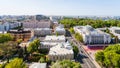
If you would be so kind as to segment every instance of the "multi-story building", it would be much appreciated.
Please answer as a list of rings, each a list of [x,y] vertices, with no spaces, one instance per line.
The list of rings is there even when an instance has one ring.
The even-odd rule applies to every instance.
[[[45,37],[44,42],[65,42],[66,40],[65,36],[63,35],[55,36],[57,35],[49,35]]]
[[[50,48],[55,46],[60,43],[56,42],[40,42],[41,46],[40,44],[40,49],[50,49]]]
[[[48,28],[25,28],[25,29],[34,31],[34,35],[37,36],[42,36],[51,35],[52,33],[52,29]]]
[[[9,23],[5,22],[7,23],[2,23],[1,21],[0,26],[0,31],[7,31],[11,28],[10,27]]]
[[[83,42],[86,44],[106,44],[111,42],[111,38],[110,34],[103,32],[99,30],[95,29],[88,25],[86,26],[75,26],[74,29],[75,32],[80,34],[80,36],[81,34],[83,38]]]
[[[51,35],[52,33],[52,29],[48,28],[37,28],[33,29],[34,31],[34,35],[37,36],[42,36]]]
[[[23,22],[23,28],[48,28],[52,27],[53,23],[49,20],[41,20],[39,21],[35,21],[31,22],[27,21],[29,22]]]
[[[16,23],[12,22],[14,23],[9,23],[10,27],[10,29],[15,28],[23,25],[22,24],[21,22],[14,22]]]
[[[31,68],[47,68],[47,63],[44,63],[34,62],[28,67]]]
[[[30,38],[34,36],[34,32],[33,31],[20,29],[21,30],[10,30],[7,32],[14,36],[14,40],[22,39],[23,41],[27,42]]]
[[[58,36],[52,35],[54,36],[46,36],[44,40],[41,42],[39,43],[41,43],[40,48],[42,49],[46,48],[44,49],[49,49],[54,46],[55,46],[60,43],[65,43],[66,41],[65,36],[64,35]]]
[[[37,15],[35,16],[37,21],[44,20],[42,19],[46,20],[44,19],[50,19],[46,16],[42,15]]]
[[[72,60],[74,57],[74,53],[72,47],[69,43],[60,43],[55,46],[51,48],[50,49],[48,56],[51,61],[61,60],[65,59]]]
[[[66,33],[66,29],[65,31],[64,26],[60,25],[56,27],[55,26],[54,32],[59,35],[65,35]]]
[[[1,21],[0,26],[0,31],[8,31],[13,28],[21,26],[21,23],[20,22],[16,22],[10,23],[9,22],[3,23]]]
[[[115,36],[117,36],[120,40],[120,27],[112,27],[108,29],[110,30],[110,32]]]
[[[46,36],[45,39],[40,42],[41,46],[40,44],[40,49],[48,49],[49,51],[49,52],[48,56],[51,61],[61,60],[66,59],[72,60],[74,57],[74,55],[72,47],[70,43],[68,41],[67,43],[64,35],[62,35],[58,36],[54,35],[50,36]]]

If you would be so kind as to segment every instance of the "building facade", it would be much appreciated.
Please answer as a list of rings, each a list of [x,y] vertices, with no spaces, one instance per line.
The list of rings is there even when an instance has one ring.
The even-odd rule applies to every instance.
[[[88,25],[86,26],[75,26],[74,29],[75,32],[80,34],[80,36],[81,34],[83,38],[83,42],[86,44],[107,44],[111,42],[111,38],[110,34],[103,32],[99,30],[95,29]]]
[[[50,48],[55,46],[59,44],[60,43],[65,43],[66,41],[66,39],[64,35],[58,36],[52,35],[50,36],[46,36],[44,40],[39,43],[41,44],[40,47],[42,49],[50,49]]]
[[[120,27],[112,27],[108,29],[110,30],[110,32],[115,36],[117,36],[120,40]]]
[[[28,67],[31,68],[47,68],[47,63],[41,63],[37,62],[39,63],[35,62],[33,63]]]
[[[46,42],[65,42],[66,40],[65,36],[63,35],[58,35],[60,36],[54,35],[47,35],[43,41]]]
[[[48,28],[52,27],[53,24],[52,23],[50,20],[39,20],[41,21],[28,22],[23,22],[23,28]]]
[[[55,46],[51,48],[50,49],[48,56],[51,61],[62,60],[64,59],[73,60],[74,56],[73,50],[71,45],[68,43],[62,43],[58,44]]]
[[[54,30],[55,34],[61,35],[65,35],[66,34],[66,30],[65,30],[64,26],[60,25],[56,27],[55,28]]]
[[[48,28],[37,28],[33,29],[34,31],[34,35],[37,36],[42,36],[51,35],[52,33],[52,29]]]
[[[22,39],[24,42],[27,42],[30,38],[34,36],[34,32],[29,30],[25,30],[21,29],[22,30],[10,30],[6,33],[10,33],[12,36],[13,34],[14,40]]]
[[[13,28],[21,26],[21,23],[20,22],[16,22],[12,23],[7,22],[5,23],[0,23],[0,31],[8,31]]]

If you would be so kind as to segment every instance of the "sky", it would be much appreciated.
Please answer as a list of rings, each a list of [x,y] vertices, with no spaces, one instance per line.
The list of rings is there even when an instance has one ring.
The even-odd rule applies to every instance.
[[[107,16],[105,15],[114,16],[120,16],[120,0],[0,0],[0,15],[34,15],[38,14],[49,15],[78,15],[76,16],[81,15],[94,15]]]

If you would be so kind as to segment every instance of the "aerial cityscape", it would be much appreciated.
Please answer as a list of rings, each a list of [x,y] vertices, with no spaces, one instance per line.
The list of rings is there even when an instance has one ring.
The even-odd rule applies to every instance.
[[[31,0],[0,0],[0,54],[0,68],[120,68],[120,10],[119,6],[120,1],[118,0],[85,0]]]

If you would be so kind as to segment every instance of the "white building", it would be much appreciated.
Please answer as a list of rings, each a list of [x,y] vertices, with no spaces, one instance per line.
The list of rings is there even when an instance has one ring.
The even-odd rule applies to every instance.
[[[40,49],[50,49],[50,48],[55,46],[60,43],[56,42],[40,42],[41,46],[40,44]]]
[[[66,40],[65,36],[63,35],[55,36],[57,35],[47,35],[43,41],[46,42],[65,42]]]
[[[30,65],[29,68],[48,68],[46,66],[48,65],[45,63],[34,63]]]
[[[120,27],[112,27],[108,29],[110,30],[110,32],[115,36],[117,36],[120,40]]]
[[[37,28],[33,29],[34,31],[34,35],[37,36],[42,36],[51,35],[52,33],[52,29],[48,28]]]
[[[60,25],[56,27],[55,26],[54,32],[59,35],[65,35],[66,33],[64,26]]]
[[[6,31],[0,31],[0,34],[6,34],[8,32]]]
[[[74,53],[72,47],[69,43],[62,43],[58,44],[55,46],[51,48],[50,49],[48,56],[51,61],[61,60],[66,59],[72,60],[74,57]]]
[[[41,42],[39,43],[41,44],[40,47],[42,49],[46,48],[44,49],[49,49],[54,46],[58,45],[60,43],[65,43],[66,40],[64,35],[59,36],[53,35],[49,36],[46,36],[44,40]]]
[[[101,31],[93,28],[91,26],[87,25],[88,26],[75,26],[74,29],[75,32],[81,34],[83,38],[84,43],[87,44],[106,44],[111,42],[111,36],[107,33]]]

